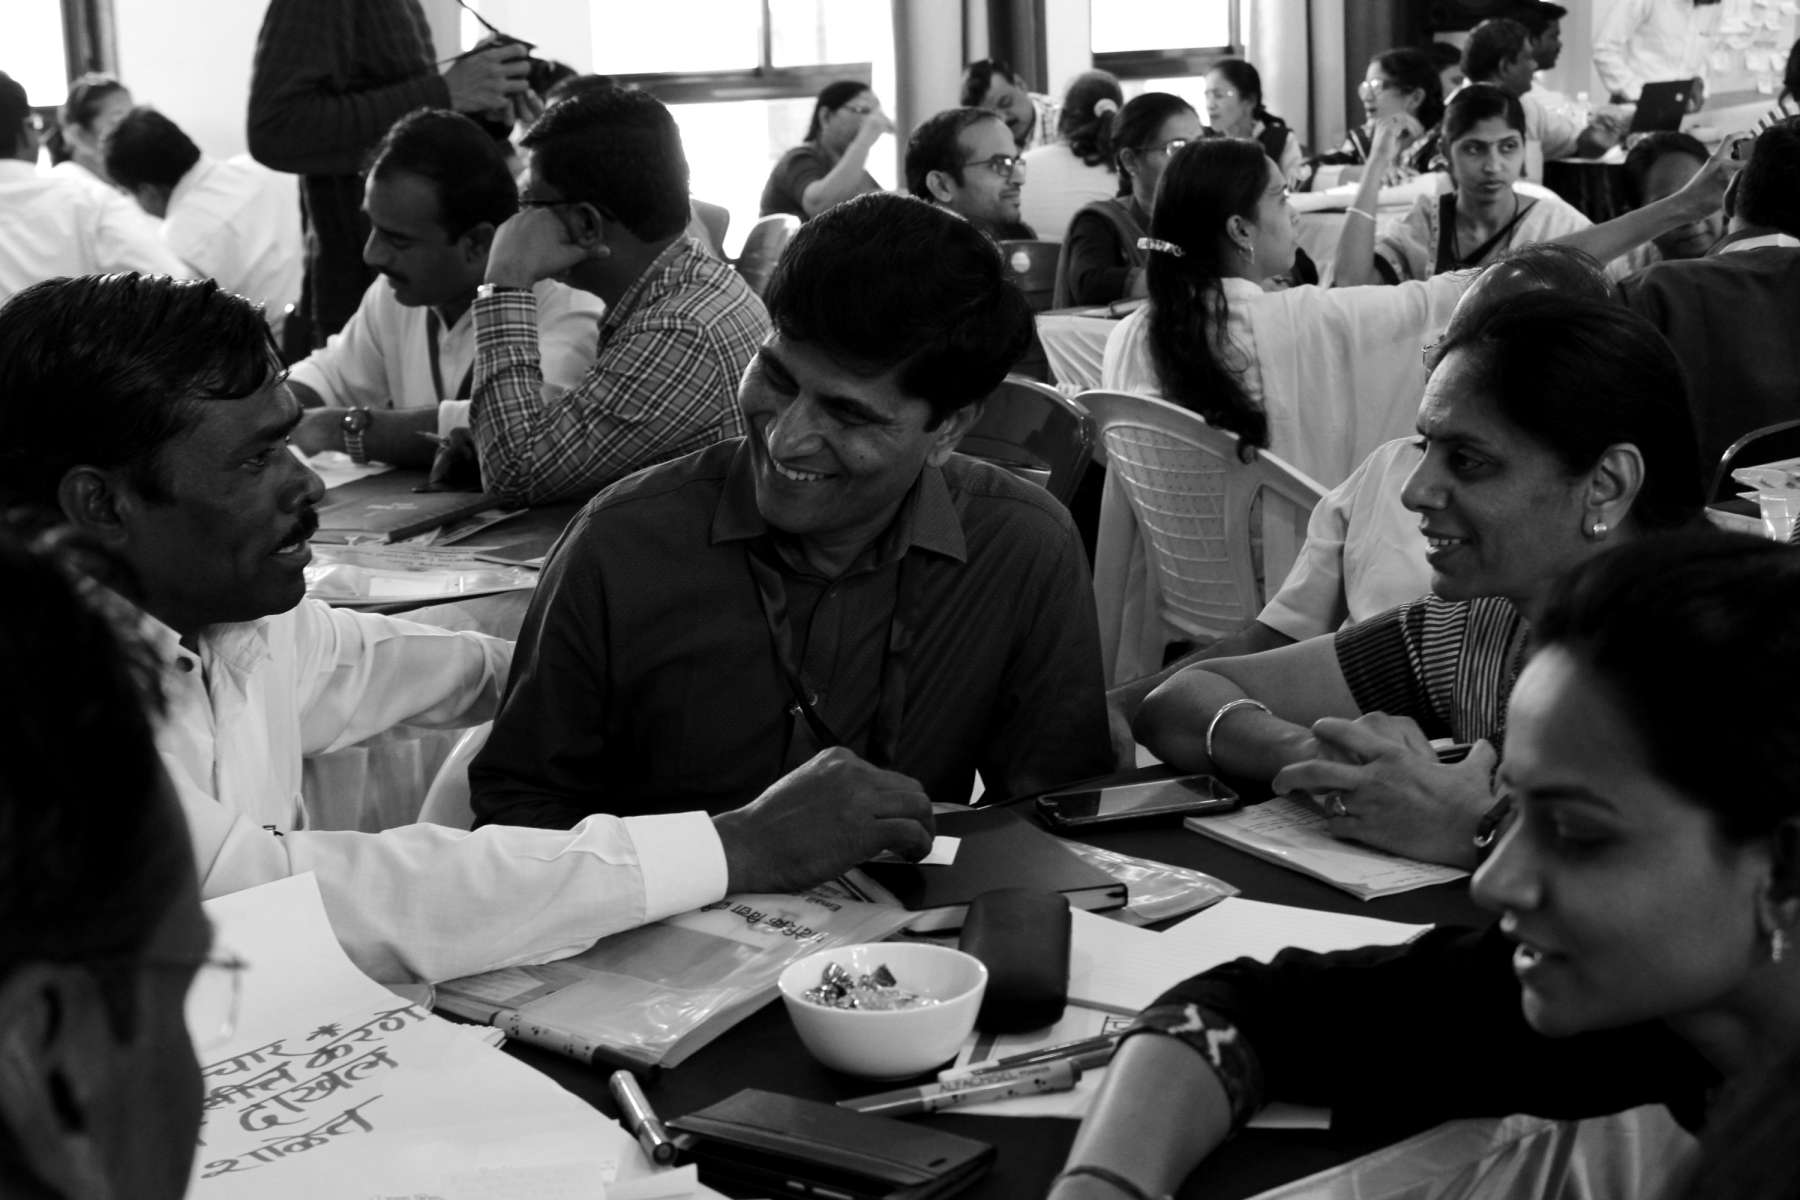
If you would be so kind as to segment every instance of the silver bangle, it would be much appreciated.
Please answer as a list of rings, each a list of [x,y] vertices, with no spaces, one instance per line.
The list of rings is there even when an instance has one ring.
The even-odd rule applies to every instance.
[[[1364,217],[1373,223],[1377,221],[1377,217],[1373,213],[1358,207],[1352,206],[1347,209],[1347,214]]]
[[[1217,764],[1214,753],[1214,740],[1217,729],[1222,719],[1234,710],[1245,707],[1252,707],[1266,714],[1272,714],[1268,706],[1257,700],[1247,697],[1239,697],[1228,702],[1219,708],[1209,722],[1205,736],[1205,750],[1209,762],[1216,768]]]

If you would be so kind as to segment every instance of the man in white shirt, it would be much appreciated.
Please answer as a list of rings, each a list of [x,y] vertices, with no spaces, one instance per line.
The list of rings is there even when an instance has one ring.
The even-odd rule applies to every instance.
[[[1593,65],[1614,102],[1637,101],[1644,83],[1705,78],[1707,61],[1723,10],[1720,0],[1614,0],[1596,29],[1593,51]]]
[[[316,872],[333,927],[351,958],[377,979],[438,979],[575,953],[605,935],[715,900],[728,891],[785,891],[829,877],[887,848],[916,858],[930,846],[930,804],[900,777],[826,753],[772,786],[748,805],[712,819],[701,813],[587,819],[569,831],[404,826],[375,834],[309,830],[299,794],[301,756],[332,749],[398,722],[452,727],[491,717],[511,660],[511,645],[482,635],[427,629],[402,620],[333,609],[302,599],[321,483],[286,446],[303,413],[284,380],[268,330],[254,306],[208,282],[94,276],[38,284],[0,308],[0,505],[23,507],[65,524],[127,568],[149,637],[163,651],[169,711],[157,743],[188,820],[203,896],[214,896],[306,870]]]
[[[1570,109],[1553,107],[1535,97],[1534,74],[1538,66],[1532,36],[1522,23],[1501,17],[1481,22],[1470,34],[1464,48],[1463,70],[1470,83],[1489,83],[1518,98],[1524,112],[1527,147],[1527,178],[1542,183],[1542,162],[1570,157],[1597,157],[1617,143],[1618,134],[1609,123],[1585,123]]]
[[[436,438],[468,425],[476,346],[472,304],[485,273],[495,230],[519,209],[518,192],[498,145],[471,118],[446,110],[420,109],[397,120],[378,146],[365,184],[364,208],[372,227],[362,257],[379,275],[344,328],[292,369],[288,383],[309,411],[294,440],[309,453],[329,448],[402,466],[430,466]],[[566,390],[580,380],[594,361],[604,306],[596,296],[544,279],[533,286],[546,392]]]
[[[22,86],[0,71],[0,300],[40,280],[66,275],[131,270],[186,277],[195,273],[164,246],[151,222],[123,195],[58,176],[40,175],[36,169],[41,131]]]
[[[273,172],[244,155],[221,161],[204,156],[196,144],[170,119],[154,109],[140,106],[131,110],[107,133],[103,145],[108,175],[152,217],[160,218],[163,239],[178,257],[225,288],[262,305],[269,323],[277,325],[288,307],[299,299],[304,266],[297,191],[291,178]]]

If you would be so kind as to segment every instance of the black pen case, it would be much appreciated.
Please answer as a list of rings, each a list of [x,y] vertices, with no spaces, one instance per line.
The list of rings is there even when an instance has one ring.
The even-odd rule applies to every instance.
[[[701,1182],[711,1187],[754,1190],[769,1195],[817,1197],[821,1200],[924,1200],[955,1195],[990,1167],[996,1152],[991,1145],[924,1126],[758,1089],[744,1089],[720,1102],[669,1122],[686,1160],[698,1165]]]

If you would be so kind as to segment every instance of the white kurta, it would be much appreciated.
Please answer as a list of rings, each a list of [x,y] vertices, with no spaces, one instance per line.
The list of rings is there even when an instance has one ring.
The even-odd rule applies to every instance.
[[[269,322],[278,321],[288,305],[298,302],[305,269],[296,177],[275,173],[242,154],[222,162],[203,156],[172,189],[162,224],[163,237],[176,256],[227,289],[263,305]]]
[[[30,162],[0,159],[0,302],[33,284],[56,277],[130,271],[187,278],[196,272],[171,252],[162,239],[158,225],[131,200],[90,175],[85,181],[68,172],[41,175]]]

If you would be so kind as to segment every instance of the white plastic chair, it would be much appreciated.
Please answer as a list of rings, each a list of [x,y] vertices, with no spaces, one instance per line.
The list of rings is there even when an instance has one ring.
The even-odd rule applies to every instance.
[[[1108,474],[1095,559],[1096,600],[1110,680],[1115,684],[1160,669],[1165,646],[1173,640],[1212,641],[1241,627],[1261,611],[1264,580],[1280,585],[1297,556],[1313,506],[1326,492],[1322,485],[1274,455],[1260,450],[1249,463],[1239,459],[1236,436],[1210,427],[1198,414],[1169,402],[1126,393],[1091,390],[1076,397],[1094,421],[1097,443],[1105,451]],[[1253,550],[1252,510],[1261,501],[1262,567],[1259,580]]]

